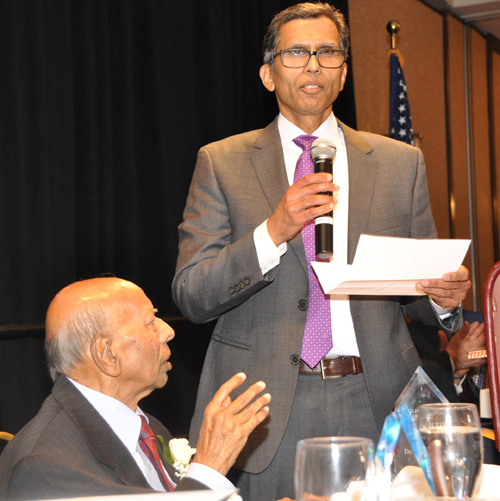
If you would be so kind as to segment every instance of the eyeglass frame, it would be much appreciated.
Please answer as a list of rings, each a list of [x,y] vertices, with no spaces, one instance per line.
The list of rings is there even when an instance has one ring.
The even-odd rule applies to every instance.
[[[343,66],[346,60],[347,56],[345,51],[341,49],[329,49],[331,48],[324,49],[320,49],[315,51],[311,51],[304,48],[290,48],[288,49],[284,49],[274,54],[272,60],[273,60],[279,55],[281,59],[283,66],[287,68],[294,69],[305,68],[309,63],[312,56],[316,56],[319,65],[324,68],[331,69],[335,69],[339,68]],[[283,61],[283,53],[286,52],[292,51],[294,50],[300,50],[308,53],[309,57],[305,65],[303,66],[294,67],[286,66]],[[341,52],[343,56],[343,60],[341,65],[334,67],[323,66],[320,62],[319,57],[318,59],[318,54],[328,50],[332,50],[336,51]]]

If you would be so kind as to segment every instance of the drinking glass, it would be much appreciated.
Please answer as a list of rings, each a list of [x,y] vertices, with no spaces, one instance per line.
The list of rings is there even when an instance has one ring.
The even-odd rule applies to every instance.
[[[433,477],[437,496],[454,497],[461,499],[472,496],[477,478],[480,472],[482,464],[482,441],[480,419],[475,404],[455,403],[424,404],[419,407],[419,430],[429,453]]]
[[[371,439],[357,437],[326,437],[301,440],[297,443],[295,470],[295,492],[297,501],[351,501],[361,499],[367,499],[368,484],[367,480],[374,472],[374,448]]]

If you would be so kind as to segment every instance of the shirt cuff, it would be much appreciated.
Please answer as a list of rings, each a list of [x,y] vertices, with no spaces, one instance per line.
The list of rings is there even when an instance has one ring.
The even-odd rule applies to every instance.
[[[451,356],[449,356],[452,369],[453,379],[454,384],[457,395],[459,395],[463,392],[463,388],[462,385],[466,376],[466,373],[463,377],[458,377],[454,375],[455,369],[455,365]]]
[[[224,476],[215,470],[201,463],[191,463],[188,468],[186,475],[186,477],[192,478],[204,484],[212,490],[226,490],[235,489],[235,486]]]
[[[465,374],[461,379],[458,380],[454,378],[454,384],[457,395],[460,395],[463,391],[463,387],[462,385],[466,376]]]
[[[264,275],[277,266],[280,262],[280,257],[285,254],[287,250],[287,246],[286,242],[276,247],[269,234],[267,228],[267,220],[266,220],[254,230],[253,236],[259,264],[263,276]]]
[[[451,316],[455,313],[456,307],[457,309],[460,305],[459,306],[447,309],[443,308],[436,303],[429,296],[429,300],[431,305],[435,311],[438,316],[443,320],[450,317]]]

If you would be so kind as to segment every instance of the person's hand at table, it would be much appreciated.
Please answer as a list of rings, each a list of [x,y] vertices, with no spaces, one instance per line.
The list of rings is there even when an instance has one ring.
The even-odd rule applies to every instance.
[[[458,271],[444,274],[441,279],[424,279],[416,284],[416,290],[429,296],[436,304],[445,309],[451,309],[459,306],[466,296],[467,292],[471,286],[471,282],[468,278],[468,270],[462,264]]]
[[[232,401],[229,395],[245,381],[246,377],[245,373],[238,373],[221,386],[210,403],[206,407],[197,445],[197,451],[193,459],[193,463],[200,463],[210,467],[223,475],[226,475],[247,441],[249,434],[268,416],[269,410],[267,406],[271,399],[271,395],[267,393],[255,399],[254,398],[265,389],[265,383],[261,381],[254,384]]]
[[[445,349],[448,353],[453,362],[455,371],[454,375],[458,377],[462,377],[473,367],[477,367],[485,363],[486,358],[468,358],[469,352],[482,350],[486,349],[484,330],[484,324],[477,322],[470,324],[466,321],[462,327],[450,339]]]

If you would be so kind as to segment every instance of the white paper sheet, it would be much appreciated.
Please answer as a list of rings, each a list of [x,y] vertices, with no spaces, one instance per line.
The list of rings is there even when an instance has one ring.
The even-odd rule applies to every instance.
[[[324,292],[328,294],[373,295],[419,295],[415,288],[415,284],[424,279],[440,278],[446,273],[458,270],[470,245],[470,240],[448,239],[417,239],[375,236],[362,234],[360,238],[352,265],[336,263],[335,258],[330,263],[313,262],[312,266],[318,277]]]

